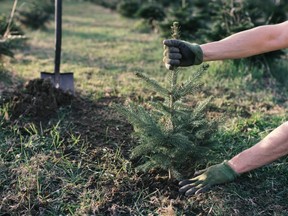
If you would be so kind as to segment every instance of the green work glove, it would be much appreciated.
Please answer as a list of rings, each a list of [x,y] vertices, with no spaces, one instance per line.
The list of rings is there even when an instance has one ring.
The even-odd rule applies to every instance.
[[[188,180],[184,180],[178,183],[181,187],[179,191],[184,194],[188,196],[195,194],[196,194],[207,191],[210,187],[214,185],[221,184],[235,180],[239,175],[239,174],[234,171],[228,164],[226,160],[224,162],[220,164],[214,165],[206,169],[196,172],[194,178]]]
[[[184,67],[201,64],[203,61],[203,54],[202,50],[200,46],[196,44],[192,44],[188,42],[180,40],[172,39],[168,39],[170,40],[164,40],[163,42],[164,46],[163,61],[165,64],[166,68],[170,70],[176,67],[180,66]]]

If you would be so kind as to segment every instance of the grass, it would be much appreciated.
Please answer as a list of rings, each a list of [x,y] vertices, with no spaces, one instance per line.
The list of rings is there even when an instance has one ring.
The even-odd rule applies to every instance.
[[[49,23],[47,31],[37,31],[25,30],[28,37],[27,46],[15,51],[15,58],[11,59],[6,58],[3,65],[5,70],[1,68],[0,90],[1,94],[0,123],[0,215],[166,215],[288,215],[287,164],[287,158],[280,159],[264,167],[243,175],[232,183],[215,187],[207,193],[187,198],[177,193],[177,182],[169,182],[162,176],[155,173],[135,173],[133,161],[128,158],[130,148],[134,141],[131,137],[131,126],[111,109],[111,104],[122,102],[129,98],[141,102],[149,100],[156,95],[143,85],[132,73],[139,71],[144,72],[164,84],[167,78],[167,73],[162,63],[162,39],[156,33],[139,33],[131,28],[138,22],[123,18],[115,13],[87,2],[72,0],[64,4],[63,23],[62,72],[73,72],[75,77],[76,96],[82,99],[72,106],[59,109],[53,118],[42,120],[26,118],[11,119],[12,105],[6,102],[3,90],[12,91],[20,83],[39,77],[41,71],[53,72],[54,47],[54,31],[53,22]],[[277,74],[277,80],[258,69],[248,67],[244,64],[238,67],[228,62],[213,62],[204,77],[202,90],[199,94],[189,97],[192,103],[213,94],[214,98],[209,108],[209,115],[222,118],[221,128],[214,136],[215,144],[208,153],[211,158],[202,161],[197,168],[202,168],[221,162],[250,147],[287,119],[287,90],[284,83],[278,82],[286,77],[287,64],[279,62],[279,70],[275,67],[271,74]],[[0,11],[9,14],[12,3],[8,0],[2,0]],[[181,79],[186,80],[192,68],[181,71]]]

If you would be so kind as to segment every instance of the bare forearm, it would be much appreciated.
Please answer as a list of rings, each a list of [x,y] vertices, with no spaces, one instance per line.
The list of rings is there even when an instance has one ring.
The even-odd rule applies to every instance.
[[[288,29],[288,21],[280,24],[274,25],[268,25],[255,28],[238,33],[224,39],[220,41],[203,44],[201,46],[204,56],[204,61],[208,61],[230,59],[234,59],[247,57],[267,52],[285,48],[288,47]]]
[[[262,140],[258,143],[252,147],[242,152],[234,157],[228,161],[229,165],[239,174],[250,171],[257,168],[265,165],[283,156],[288,154],[288,122],[285,122],[273,131]]]

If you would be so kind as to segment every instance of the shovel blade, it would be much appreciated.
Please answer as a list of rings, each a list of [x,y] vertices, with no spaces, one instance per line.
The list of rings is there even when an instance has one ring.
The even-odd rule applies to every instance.
[[[68,92],[74,94],[74,78],[73,73],[60,73],[59,78],[59,85],[57,85],[56,81],[56,77],[55,73],[41,72],[41,79],[50,79],[53,84],[56,88],[59,88],[65,92]]]

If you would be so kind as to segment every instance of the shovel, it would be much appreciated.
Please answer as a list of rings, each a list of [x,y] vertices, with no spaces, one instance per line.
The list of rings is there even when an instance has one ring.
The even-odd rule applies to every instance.
[[[45,72],[41,72],[41,78],[44,79],[50,79],[53,84],[56,88],[59,88],[66,92],[70,92],[70,93],[74,94],[74,81],[73,72],[63,73],[60,74],[61,50],[62,28],[62,0],[55,0],[55,30],[56,28],[55,35],[55,50],[54,69],[54,73]]]

